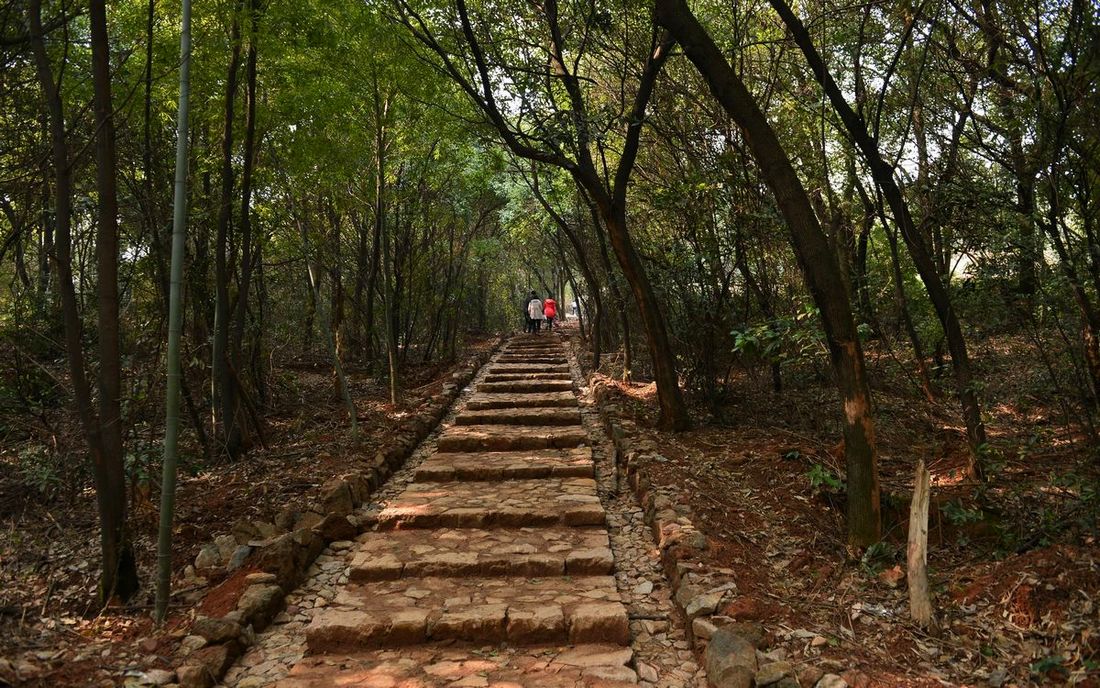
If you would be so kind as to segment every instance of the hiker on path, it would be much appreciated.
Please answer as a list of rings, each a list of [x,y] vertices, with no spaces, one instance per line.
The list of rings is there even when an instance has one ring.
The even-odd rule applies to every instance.
[[[543,312],[547,325],[547,330],[552,331],[554,319],[556,315],[556,303],[551,293],[543,303]]]
[[[543,303],[532,290],[527,306],[527,311],[529,319],[528,332],[533,333],[537,333],[541,331],[541,325],[543,317]]]
[[[524,332],[527,333],[533,331],[532,320],[529,309],[529,304],[532,299],[537,298],[535,291],[532,290],[528,296],[523,301],[521,310],[523,311],[523,316],[525,321]]]

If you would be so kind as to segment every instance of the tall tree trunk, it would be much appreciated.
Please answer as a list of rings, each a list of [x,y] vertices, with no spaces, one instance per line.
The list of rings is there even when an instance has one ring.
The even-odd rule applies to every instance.
[[[114,593],[124,600],[129,599],[140,585],[127,526],[126,487],[121,410],[122,383],[118,277],[119,250],[115,139],[111,90],[111,72],[105,0],[92,0],[90,4],[90,21],[92,48],[93,105],[97,134],[96,141],[98,212],[96,243],[99,376],[99,430],[102,452],[94,470],[101,521],[101,545],[103,553],[103,572],[100,588],[101,599],[106,602]]]
[[[365,322],[364,312],[365,308],[364,299],[373,297],[366,292],[367,280],[367,275],[370,268],[369,263],[367,232],[361,216],[356,210],[351,213],[351,221],[356,233],[357,246],[355,256],[355,270],[354,287],[352,293],[353,318],[352,325],[352,335],[357,351],[357,355],[361,361],[368,342],[366,334],[369,324]]]
[[[236,411],[237,407],[236,388],[229,366],[230,310],[229,284],[231,279],[228,254],[229,232],[232,220],[233,189],[234,185],[233,164],[235,101],[238,88],[238,75],[241,58],[241,42],[240,13],[243,7],[243,0],[237,0],[233,13],[230,36],[232,51],[226,78],[221,160],[221,193],[218,215],[215,254],[215,313],[212,346],[212,385],[215,434],[224,452],[231,458],[236,458],[241,448],[241,440]]]
[[[928,402],[935,402],[939,396],[932,382],[923,346],[908,307],[908,297],[905,289],[903,275],[901,268],[896,229],[891,231],[880,203],[873,203],[864,188],[857,181],[856,186],[867,218],[873,217],[876,208],[889,244],[891,267],[891,274],[894,285],[895,300],[901,320],[912,350],[917,369],[919,384]]]
[[[632,365],[632,346],[630,332],[630,322],[627,315],[627,308],[626,299],[619,287],[618,278],[610,259],[600,215],[594,203],[581,191],[588,206],[598,244],[601,263],[608,278],[609,291],[619,319],[619,331],[622,335],[624,378],[629,379],[630,372]]]
[[[376,79],[374,84],[375,124],[375,172],[376,176],[375,199],[375,218],[376,234],[381,244],[382,297],[384,309],[384,326],[391,404],[396,406],[398,401],[397,316],[396,308],[397,288],[395,281],[390,232],[385,224],[386,204],[386,167],[386,125],[390,104],[390,96],[382,97]],[[396,230],[397,220],[394,224]]]
[[[35,62],[37,77],[43,93],[48,120],[54,181],[55,252],[52,256],[56,267],[64,327],[65,347],[72,379],[73,393],[85,440],[93,466],[98,466],[103,460],[99,423],[94,406],[84,358],[82,324],[73,271],[72,234],[73,187],[71,150],[68,143],[60,83],[54,81],[53,69],[45,46],[41,15],[41,0],[29,0],[27,9],[31,46]],[[101,579],[101,587],[111,569],[105,565]]]
[[[324,309],[320,291],[319,277],[321,272],[310,252],[306,226],[300,218],[296,217],[303,245],[303,252],[307,270],[307,277],[317,308],[322,330],[328,350],[332,360],[339,390],[349,417],[351,435],[354,437],[358,434],[357,411],[337,352],[330,319]]]
[[[51,204],[51,187],[50,180],[52,176],[50,168],[52,155],[43,158],[41,170],[42,180],[42,209],[40,223],[40,237],[38,245],[38,292],[47,311],[52,313],[52,304],[49,298],[52,288],[51,261],[54,257],[55,225],[56,220],[50,216],[48,209]],[[52,135],[49,113],[44,113],[41,117],[46,138],[52,142]],[[34,42],[32,38],[32,53],[35,53]],[[37,56],[35,56],[36,67],[37,69]]]
[[[372,244],[370,260],[370,269],[366,289],[366,302],[364,316],[367,329],[367,357],[373,366],[376,356],[376,337],[374,324],[376,319],[375,310],[375,299],[378,288],[378,279],[381,268],[381,232],[384,223],[379,221],[377,213],[379,207],[376,200],[375,207],[375,220],[372,224]]]
[[[152,249],[157,287],[166,305],[169,297],[168,290],[168,272],[164,249],[165,242],[157,222],[154,198],[152,135],[152,101],[155,11],[156,0],[148,0],[146,14],[145,37],[145,62],[143,78],[144,96],[142,142],[142,189],[140,205],[142,209],[144,228]]]
[[[870,393],[864,366],[863,354],[845,289],[835,257],[813,211],[809,198],[777,137],[748,90],[683,0],[655,0],[657,20],[673,34],[725,110],[744,132],[746,140],[789,227],[795,252],[812,296],[819,307],[843,408],[848,490],[848,541],[851,546],[863,549],[881,538],[880,494]]]
[[[251,210],[254,171],[257,152],[256,137],[256,105],[257,79],[259,0],[249,0],[249,21],[248,48],[246,62],[246,100],[245,133],[242,152],[243,158],[239,228],[240,253],[238,289],[229,348],[233,368],[241,378],[244,371],[243,343],[251,288],[252,275],[255,267],[254,244]],[[244,389],[236,389],[232,411],[234,418],[234,427],[239,429],[242,415],[241,402],[245,393]]]
[[[341,260],[341,217],[332,206],[330,199],[328,211],[331,234],[332,257],[330,305],[332,336],[334,343],[334,361],[342,361],[344,339],[343,335],[344,317],[344,291],[342,279]],[[339,398],[342,393],[340,380],[334,365],[333,378],[333,390],[334,398]]]

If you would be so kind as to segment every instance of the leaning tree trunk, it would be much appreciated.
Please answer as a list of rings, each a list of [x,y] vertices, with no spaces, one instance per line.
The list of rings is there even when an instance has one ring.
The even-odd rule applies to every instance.
[[[854,112],[830,74],[805,27],[784,0],[768,0],[788,28],[849,134],[867,163],[873,178],[882,190],[943,328],[953,367],[957,392],[961,403],[971,457],[969,472],[979,481],[984,477],[980,459],[986,443],[986,435],[965,338],[945,284],[941,278],[929,249],[914,222],[900,186],[894,176],[894,169],[880,154],[877,141],[869,133],[863,118]]]
[[[845,286],[836,259],[814,213],[808,196],[775,133],[748,90],[683,0],[655,0],[657,20],[673,34],[707,83],[720,104],[745,133],[746,140],[789,228],[795,253],[812,296],[819,308],[842,403],[848,486],[848,539],[851,546],[861,548],[877,542],[881,536],[880,495],[870,394],[861,347]]]

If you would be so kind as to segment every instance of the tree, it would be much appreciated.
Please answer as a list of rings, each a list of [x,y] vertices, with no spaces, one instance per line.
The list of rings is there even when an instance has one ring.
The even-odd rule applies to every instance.
[[[713,94],[744,131],[750,147],[788,225],[793,245],[809,289],[819,309],[837,379],[842,405],[848,484],[848,541],[851,546],[863,549],[881,538],[880,500],[871,399],[865,371],[862,349],[836,259],[818,223],[809,199],[780,142],[750,93],[683,0],[655,0],[656,19],[671,32],[710,87]]]
[[[576,46],[566,46],[562,21],[576,22],[582,36],[594,35],[604,29],[595,10],[584,10],[577,16],[562,17],[556,0],[544,4],[521,24],[527,29],[539,31],[537,44],[545,47],[545,60],[525,49],[528,38],[510,34],[511,44],[497,36],[487,43],[482,39],[488,28],[475,22],[464,0],[456,0],[448,21],[461,29],[450,45],[442,44],[441,29],[432,24],[408,2],[398,4],[399,18],[474,103],[514,156],[558,167],[568,172],[594,203],[641,315],[657,385],[661,427],[682,430],[691,425],[677,376],[674,354],[662,310],[628,228],[626,201],[649,99],[668,53],[669,39],[646,19],[627,12],[621,28],[628,32],[641,31],[648,36],[633,97],[624,103],[601,102],[599,90],[581,70],[590,60],[612,69],[612,62],[587,53],[590,43],[583,41]],[[505,81],[512,86],[517,102],[500,102],[499,89]],[[622,108],[620,114],[605,121],[590,109],[603,107]],[[626,70],[620,76],[624,90],[633,85],[633,74]],[[491,45],[497,51],[489,55],[483,46]],[[612,141],[620,145],[617,150],[611,148]]]

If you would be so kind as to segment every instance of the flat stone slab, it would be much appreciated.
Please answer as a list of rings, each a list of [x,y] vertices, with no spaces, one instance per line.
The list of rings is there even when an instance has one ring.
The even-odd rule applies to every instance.
[[[407,579],[346,585],[338,591],[331,605],[316,614],[306,629],[306,641],[310,654],[376,647],[390,647],[449,640],[480,643],[507,642],[516,646],[543,643],[629,643],[628,617],[612,576],[585,576],[565,578],[435,578]]]
[[[523,380],[572,380],[572,375],[568,372],[536,372],[518,373],[509,372],[505,373],[490,373],[486,375],[483,381],[488,382],[497,382]]]
[[[553,477],[594,477],[594,468],[591,450],[588,446],[569,449],[551,449],[514,452],[470,453],[458,452],[433,454],[414,470],[414,479],[417,482],[483,481],[530,479]]]
[[[499,576],[528,577],[565,576],[603,576],[612,574],[613,560],[607,532],[601,528],[553,528],[400,530],[384,532],[364,533],[357,538],[358,548],[352,559],[349,576],[352,582],[362,582],[430,577],[476,577]],[[409,580],[407,585],[416,586],[415,580]]]
[[[357,688],[458,688],[483,686],[497,688],[624,688],[637,685],[637,675],[629,666],[634,657],[631,649],[612,645],[538,646],[517,648],[489,646],[479,647],[434,644],[421,647],[378,650],[350,655],[332,655],[308,657],[295,666],[290,675],[275,684],[276,688],[331,688],[336,685]]]
[[[558,391],[542,393],[515,393],[503,392],[477,393],[473,395],[467,403],[466,410],[475,410],[499,408],[562,407],[579,407],[576,395],[571,391]]]
[[[578,409],[560,408],[533,408],[505,409],[466,410],[457,415],[454,423],[461,426],[476,425],[501,425],[560,426],[581,426],[581,417]]]
[[[481,424],[477,425],[455,425],[448,428],[438,437],[437,452],[479,452],[514,451],[555,448],[569,448],[586,445],[588,437],[582,426],[546,426],[503,424]]]
[[[542,334],[528,334],[521,337],[516,337],[508,342],[507,348],[542,347],[563,348],[563,342],[556,338]]]
[[[513,363],[500,363],[496,364],[491,364],[488,370],[488,374],[523,373],[555,372],[560,373],[569,373],[571,368],[566,364],[545,364]]]
[[[477,384],[476,391],[480,393],[507,392],[511,393],[524,392],[539,393],[561,391],[570,391],[574,388],[571,380],[524,380],[522,381],[484,382]]]
[[[410,528],[463,528],[518,527],[559,525],[574,526],[604,525],[605,514],[597,496],[595,480],[590,478],[548,478],[535,480],[515,480],[498,483],[489,490],[480,482],[412,483],[381,511],[364,514],[367,520],[382,529]]]
[[[564,364],[568,362],[564,355],[554,354],[503,354],[497,358],[497,363],[535,363]]]

